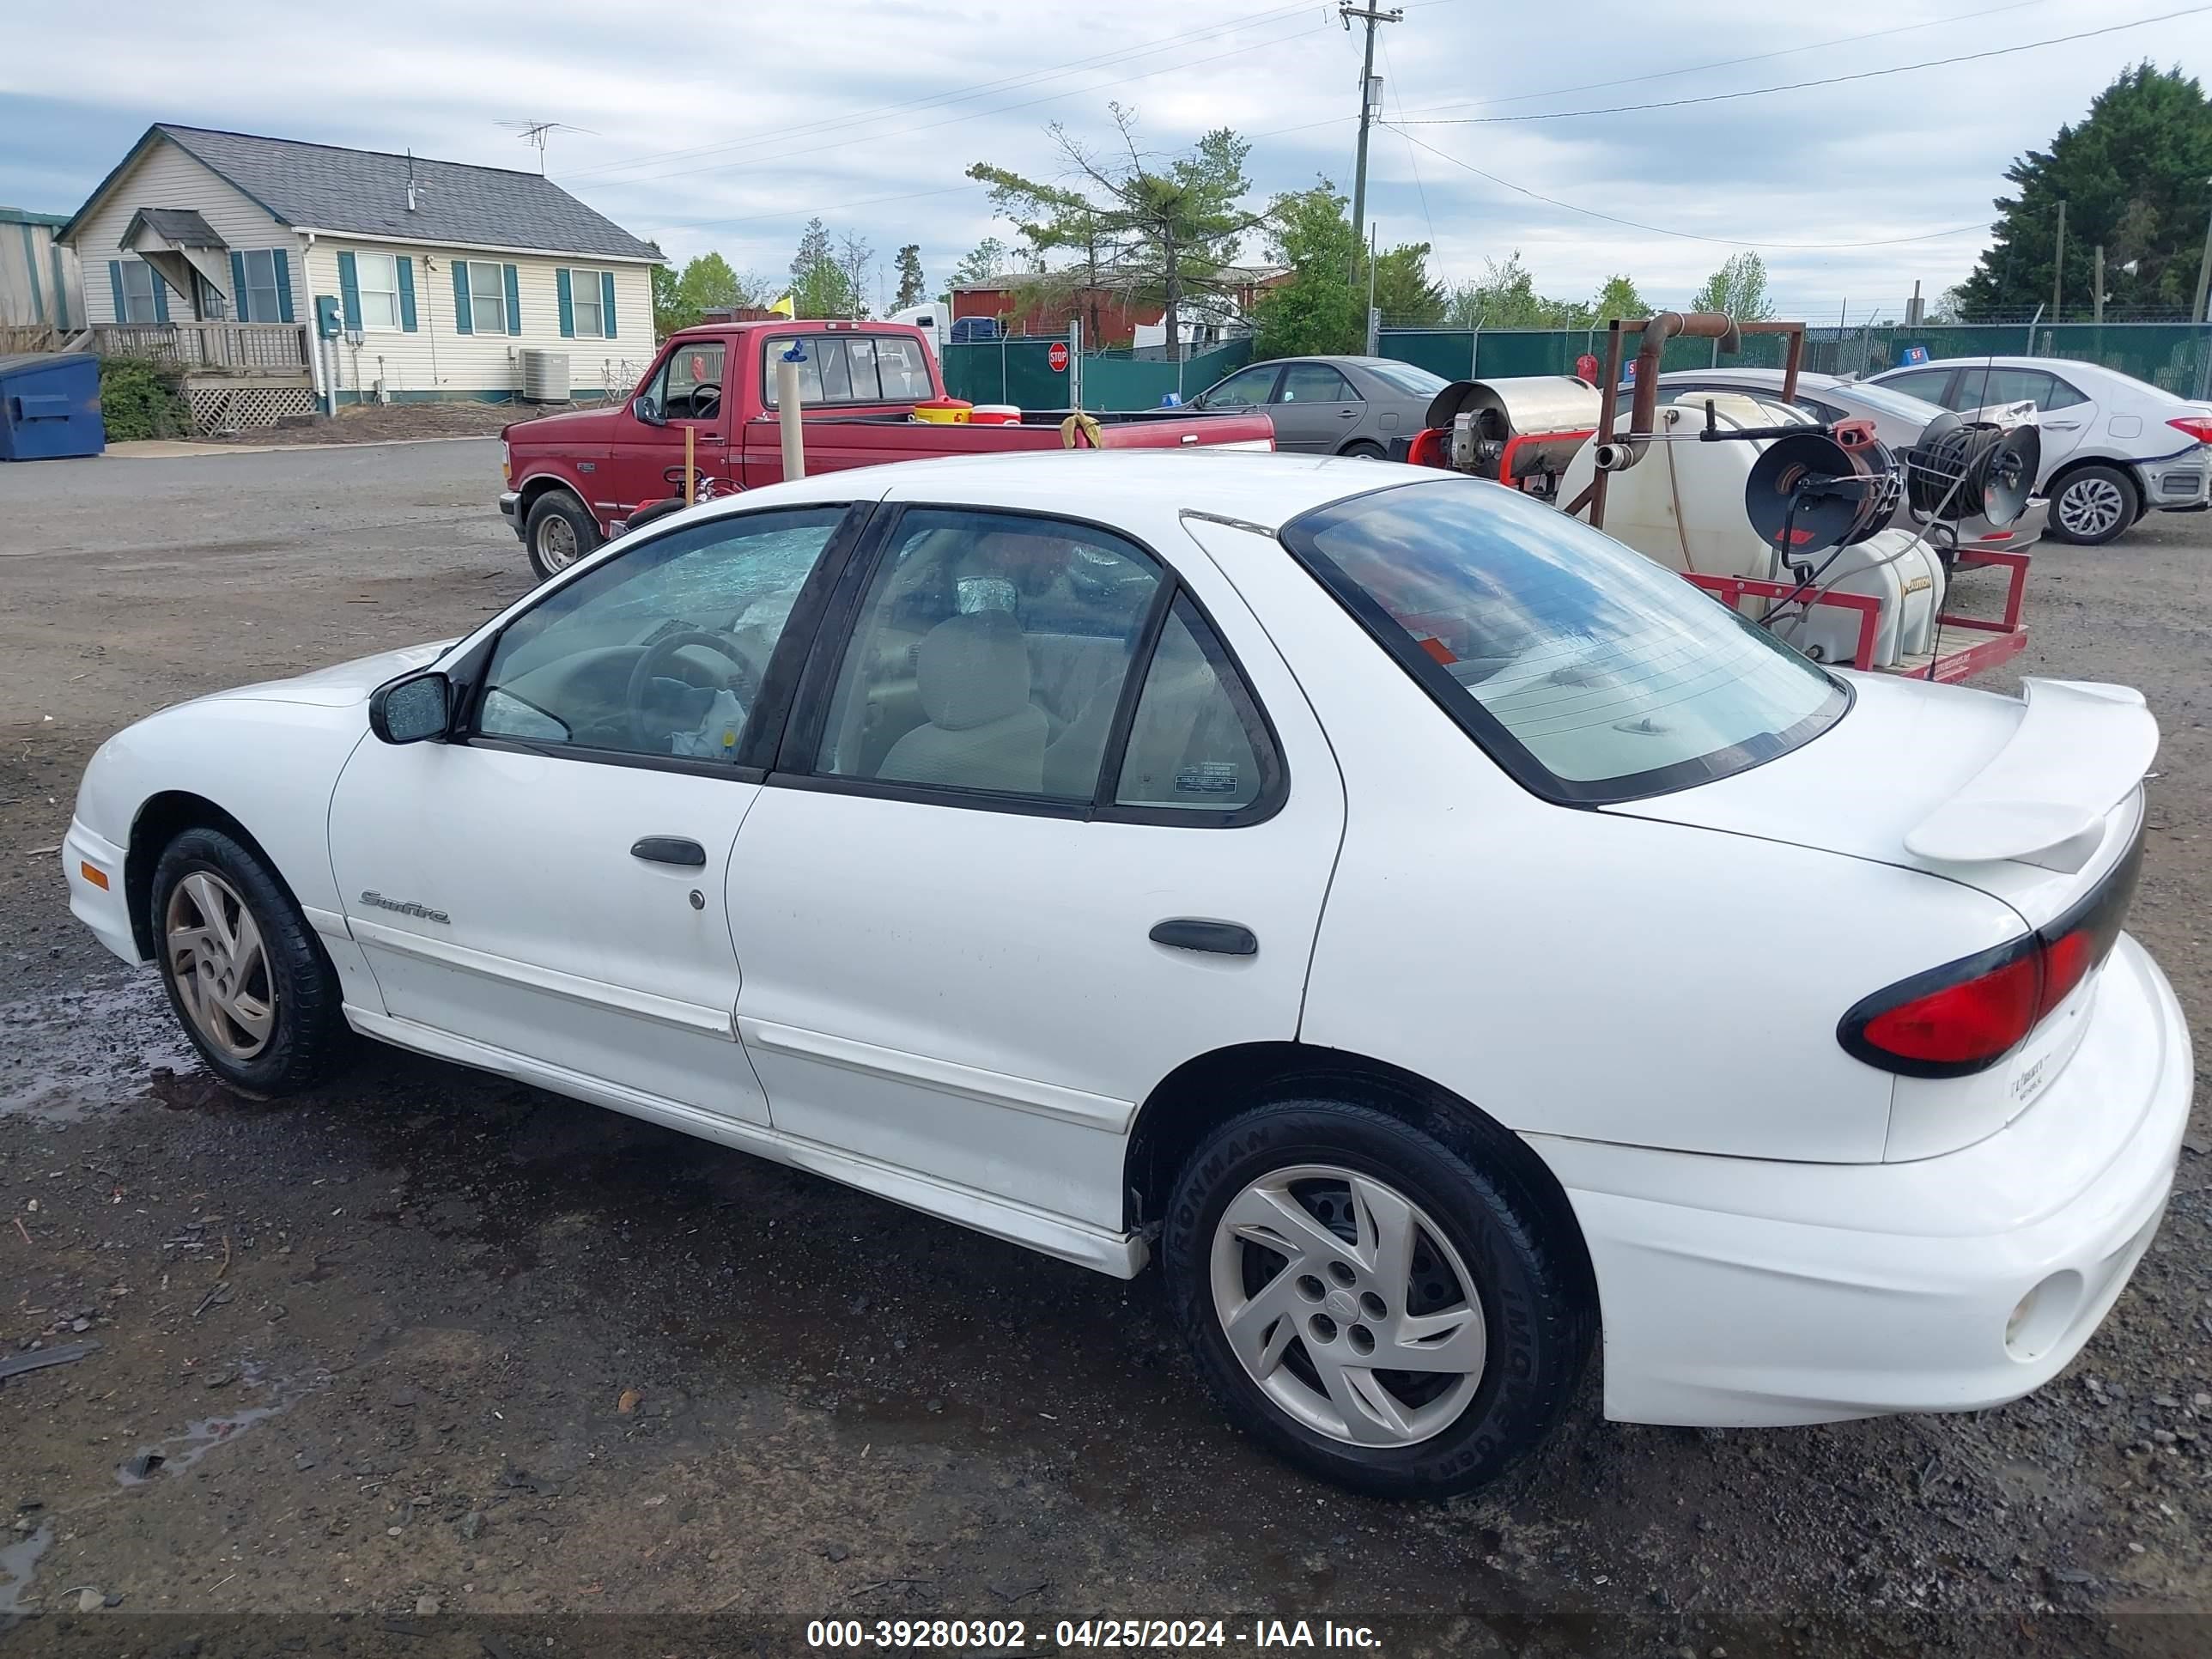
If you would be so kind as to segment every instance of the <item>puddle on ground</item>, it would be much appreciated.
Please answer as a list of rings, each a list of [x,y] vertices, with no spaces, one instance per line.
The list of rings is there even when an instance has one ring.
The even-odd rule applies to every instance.
[[[20,1060],[0,1076],[0,1116],[23,1115],[54,1121],[73,1121],[91,1109],[142,1097],[150,1073],[163,1068],[182,1076],[200,1074],[191,1049],[178,1027],[155,975],[123,973],[0,1005],[0,1048]]]
[[[26,1614],[25,1600],[35,1578],[38,1562],[54,1540],[55,1523],[48,1517],[33,1531],[0,1548],[0,1632],[3,1632]]]
[[[249,1407],[193,1422],[179,1433],[141,1449],[116,1468],[116,1479],[124,1486],[142,1485],[161,1475],[177,1474],[189,1468],[217,1447],[229,1443],[264,1421],[289,1411],[299,1400],[322,1385],[319,1382],[308,1384],[276,1383],[270,1403]],[[264,1387],[260,1368],[250,1364],[242,1368],[238,1386],[256,1390]]]

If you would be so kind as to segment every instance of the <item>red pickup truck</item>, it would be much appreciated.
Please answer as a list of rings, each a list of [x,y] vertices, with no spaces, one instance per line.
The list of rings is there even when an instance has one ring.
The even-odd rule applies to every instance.
[[[556,414],[507,426],[501,435],[507,488],[499,502],[541,578],[565,567],[623,529],[633,511],[675,493],[667,476],[681,477],[686,428],[691,432],[695,467],[723,493],[780,482],[782,473],[775,362],[797,338],[805,340],[806,361],[801,369],[805,465],[810,473],[922,458],[1061,447],[1063,411],[1026,411],[1018,427],[928,423],[912,419],[915,404],[944,396],[943,379],[923,331],[908,325],[868,322],[780,322],[706,325],[674,333],[623,405]],[[1205,445],[1273,449],[1273,424],[1263,413],[1204,414],[1179,410],[1097,415],[1102,447],[1164,447]]]

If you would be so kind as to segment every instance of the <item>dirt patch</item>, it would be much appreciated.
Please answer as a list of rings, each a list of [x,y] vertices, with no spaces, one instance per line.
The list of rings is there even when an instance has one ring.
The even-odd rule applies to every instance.
[[[319,416],[302,424],[240,431],[204,441],[243,445],[319,445],[386,442],[445,437],[494,435],[514,422],[579,407],[575,404],[494,404],[473,401],[353,405],[341,408],[335,420]]]

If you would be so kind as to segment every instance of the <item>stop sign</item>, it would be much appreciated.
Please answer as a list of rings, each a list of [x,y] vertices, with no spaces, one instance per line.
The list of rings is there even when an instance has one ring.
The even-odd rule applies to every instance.
[[[1065,373],[1068,368],[1070,358],[1068,346],[1064,343],[1054,343],[1048,349],[1048,361],[1050,369],[1055,373]]]

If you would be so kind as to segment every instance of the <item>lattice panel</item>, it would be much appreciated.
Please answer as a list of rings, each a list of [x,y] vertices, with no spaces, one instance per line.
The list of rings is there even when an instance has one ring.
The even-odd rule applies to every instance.
[[[210,433],[270,428],[281,416],[310,416],[314,413],[313,394],[307,386],[238,386],[204,382],[186,385],[192,421],[197,430]]]

